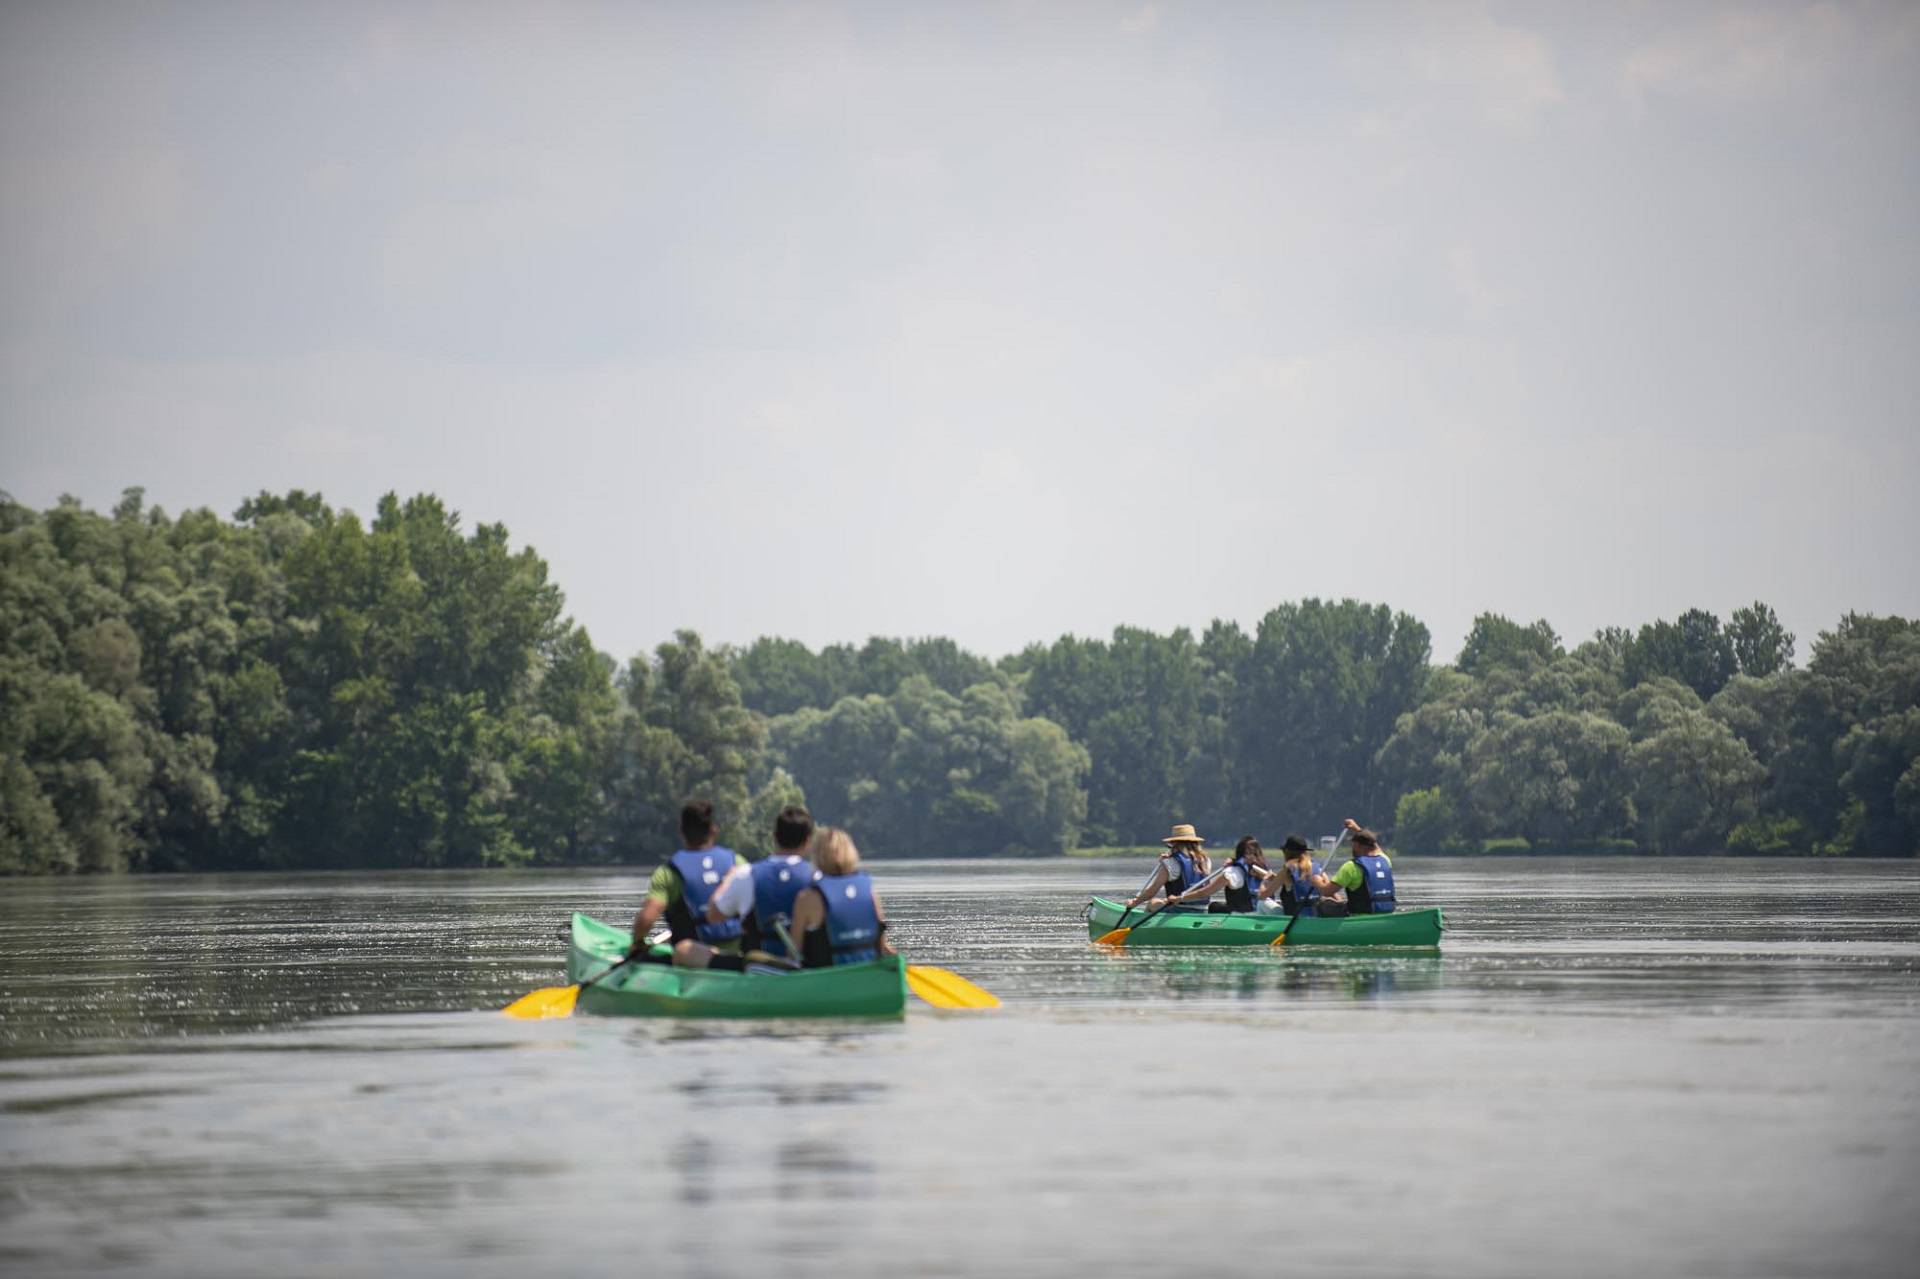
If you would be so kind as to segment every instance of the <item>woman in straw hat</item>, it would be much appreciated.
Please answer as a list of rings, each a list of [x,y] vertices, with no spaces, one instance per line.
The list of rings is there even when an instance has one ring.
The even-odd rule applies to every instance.
[[[1176,896],[1200,884],[1212,873],[1210,863],[1203,849],[1204,842],[1191,824],[1180,823],[1173,826],[1170,835],[1161,840],[1170,850],[1161,856],[1153,873],[1142,890],[1126,903],[1130,907],[1137,906],[1153,898],[1164,890],[1169,896]]]

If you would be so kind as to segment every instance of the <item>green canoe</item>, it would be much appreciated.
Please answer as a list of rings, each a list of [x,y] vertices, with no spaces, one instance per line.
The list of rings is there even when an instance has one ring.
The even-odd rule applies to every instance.
[[[1133,910],[1124,921],[1131,930],[1125,943],[1130,946],[1242,946],[1271,944],[1288,925],[1287,915],[1209,914],[1202,908],[1179,908],[1150,914],[1151,906]],[[1389,914],[1323,918],[1315,916],[1299,918],[1287,933],[1285,945],[1434,947],[1438,947],[1445,924],[1439,908],[1394,911]],[[1095,896],[1086,913],[1090,939],[1097,939],[1122,924],[1124,904]]]
[[[580,1011],[610,1015],[759,1018],[792,1017],[901,1017],[906,999],[905,961],[888,955],[874,962],[792,972],[726,972],[642,963],[631,964],[581,991],[577,1006]],[[573,914],[567,976],[571,983],[591,978],[622,958],[631,940],[630,932],[577,913]]]

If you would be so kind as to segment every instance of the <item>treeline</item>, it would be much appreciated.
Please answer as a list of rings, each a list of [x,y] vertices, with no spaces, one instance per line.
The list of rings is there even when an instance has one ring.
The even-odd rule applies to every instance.
[[[511,551],[504,527],[484,524],[468,536],[436,498],[383,499],[370,525],[301,491],[247,501],[229,524],[203,509],[172,519],[131,490],[108,518],[66,501],[42,515],[0,498],[0,868],[14,872],[493,865],[650,857],[669,836],[680,796],[707,794],[738,820],[734,837],[746,847],[797,790],[783,773],[765,768],[765,721],[742,706],[724,659],[687,634],[619,668],[562,615],[562,596],[532,550]]]
[[[20,872],[631,862],[668,852],[678,800],[696,792],[715,801],[734,846],[756,852],[778,807],[801,800],[881,854],[1057,853],[1077,845],[1150,843],[1180,819],[1217,838],[1318,828],[1352,811],[1389,828],[1400,848],[1915,854],[1920,848],[1920,624],[1850,615],[1815,641],[1805,669],[1771,609],[1758,603],[1722,621],[1701,610],[1565,647],[1550,625],[1481,616],[1452,666],[1434,667],[1426,627],[1383,606],[1311,600],[1276,607],[1249,634],[1233,622],[1164,634],[1124,627],[1104,641],[1065,637],[992,662],[941,638],[810,648],[785,638],[710,650],[690,631],[622,664],[595,650],[532,550],[512,550],[499,524],[467,533],[435,497],[384,498],[370,523],[303,492],[254,497],[226,521],[203,509],[173,519],[131,490],[109,516],[67,500],[41,514],[0,495],[0,870]]]

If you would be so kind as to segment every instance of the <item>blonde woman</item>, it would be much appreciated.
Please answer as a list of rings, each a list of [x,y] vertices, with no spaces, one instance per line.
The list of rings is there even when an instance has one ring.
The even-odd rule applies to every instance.
[[[1209,858],[1204,851],[1204,842],[1191,824],[1177,824],[1162,842],[1169,850],[1158,859],[1155,869],[1143,889],[1126,903],[1129,908],[1148,902],[1163,891],[1170,898],[1179,896],[1207,879],[1212,872]]]
[[[819,877],[795,896],[792,912],[792,932],[803,967],[810,968],[865,962],[896,952],[884,936],[886,925],[883,906],[867,873],[859,869],[860,855],[846,831],[829,827],[816,833],[810,857]]]

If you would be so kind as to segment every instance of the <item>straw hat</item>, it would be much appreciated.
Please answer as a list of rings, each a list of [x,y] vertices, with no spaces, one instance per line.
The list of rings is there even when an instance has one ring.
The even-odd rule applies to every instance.
[[[1203,845],[1204,841],[1197,833],[1191,824],[1182,823],[1173,825],[1171,835],[1161,841],[1170,846],[1185,844]]]

